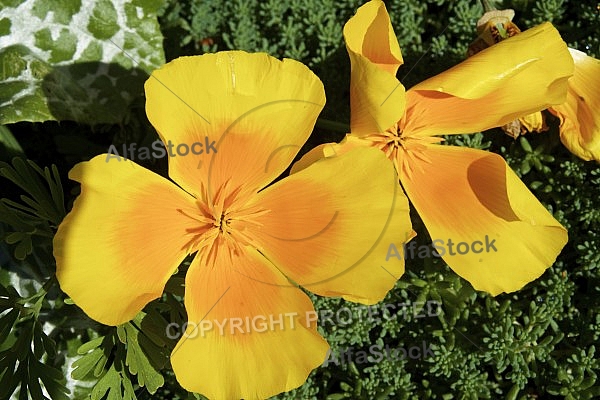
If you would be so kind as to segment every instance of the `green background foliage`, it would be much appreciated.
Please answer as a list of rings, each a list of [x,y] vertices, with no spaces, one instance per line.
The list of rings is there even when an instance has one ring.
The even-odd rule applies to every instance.
[[[324,82],[328,101],[321,117],[347,126],[349,119],[349,63],[342,37],[343,24],[363,1],[190,0],[180,1],[92,1],[87,24],[72,27],[71,18],[81,2],[32,1],[31,13],[38,15],[54,10],[50,26],[31,33],[35,42],[6,41],[15,25],[7,15],[24,1],[1,1],[0,17],[0,111],[0,188],[0,263],[0,399],[15,391],[33,398],[184,399],[202,398],[180,388],[169,366],[168,356],[177,342],[164,336],[168,322],[184,323],[186,315],[181,303],[187,260],[169,282],[163,297],[149,304],[134,320],[115,328],[94,323],[69,301],[55,282],[51,242],[55,231],[79,190],[65,175],[74,164],[105,152],[109,146],[133,142],[147,147],[157,136],[145,117],[141,83],[153,68],[176,57],[230,49],[267,52],[276,57],[290,57],[306,63]],[[490,150],[502,154],[532,191],[569,231],[569,242],[556,262],[543,276],[516,293],[494,297],[476,291],[437,258],[409,259],[405,274],[383,302],[387,304],[440,302],[440,315],[423,318],[397,312],[377,321],[356,320],[344,327],[324,323],[320,329],[335,353],[349,347],[367,351],[372,344],[408,348],[426,342],[431,346],[433,357],[361,363],[331,363],[312,372],[304,386],[276,398],[301,399],[587,399],[600,397],[598,342],[600,337],[600,168],[594,162],[584,162],[569,153],[558,140],[557,120],[547,114],[550,131],[513,140],[499,130],[447,138],[450,144]],[[476,0],[395,0],[386,2],[406,62],[397,75],[406,88],[461,61],[470,42],[475,38],[475,23],[484,11]],[[600,57],[600,20],[597,1],[553,0],[493,1],[497,8],[515,8],[515,22],[523,29],[547,20],[552,21],[570,46]],[[318,144],[343,138],[338,126],[321,119],[302,153]],[[86,56],[73,57],[75,29],[85,29],[94,36]],[[317,310],[335,312],[350,305],[342,300],[312,297]],[[144,19],[115,24],[113,10],[144,9]],[[428,234],[415,212],[411,213],[420,244],[428,243]],[[105,60],[102,49],[118,38],[124,50]],[[96,73],[101,62],[114,72],[81,83],[80,78]],[[157,173],[166,174],[166,160],[142,162]],[[24,84],[34,90],[33,96],[17,97]],[[54,95],[43,90],[48,79],[53,79]],[[139,76],[124,87],[117,79]],[[164,59],[160,39],[159,26],[164,38]],[[92,88],[96,98],[85,95]]]

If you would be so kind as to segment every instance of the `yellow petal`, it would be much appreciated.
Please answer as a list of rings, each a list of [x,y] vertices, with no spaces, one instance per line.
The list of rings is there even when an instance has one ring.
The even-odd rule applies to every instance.
[[[177,380],[187,390],[200,393],[211,399],[264,399],[299,386],[304,383],[310,371],[323,363],[329,347],[324,339],[318,334],[316,314],[309,298],[297,288],[289,285],[286,279],[279,273],[254,249],[246,248],[243,253],[231,260],[225,251],[218,253],[214,269],[204,267],[195,259],[187,272],[185,302],[189,322],[185,334],[172,352],[171,361]],[[268,281],[275,284],[266,284],[261,281]]]
[[[304,169],[320,159],[344,154],[355,148],[370,147],[373,142],[364,140],[352,134],[347,134],[343,140],[339,143],[327,143],[319,145],[309,151],[299,160],[293,164],[290,173],[292,174]]]
[[[567,241],[567,232],[532,194],[501,157],[495,154],[479,150],[452,146],[428,145],[422,156],[433,161],[427,162],[417,158],[410,178],[406,175],[401,175],[401,181],[412,203],[418,212],[436,245],[443,249],[442,259],[458,274],[470,282],[475,289],[486,291],[494,295],[504,292],[513,292],[540,276],[554,261]]]
[[[559,117],[561,122],[560,129],[561,141],[572,153],[585,160],[593,160],[600,161],[600,114],[597,110],[600,110],[600,60],[588,56],[583,52],[573,49],[569,49],[575,63],[575,72],[573,77],[569,79],[567,100],[564,104],[553,106],[550,110],[553,114]]]
[[[149,119],[165,142],[171,141],[174,146],[185,144],[191,149],[192,144],[201,143],[205,148],[196,147],[196,152],[210,149],[210,153],[179,155],[169,158],[169,176],[189,192],[198,197],[202,184],[213,192],[227,182],[234,188],[244,185],[246,191],[255,191],[267,185],[287,168],[312,131],[315,121],[325,102],[324,89],[319,79],[303,64],[289,59],[281,61],[262,53],[252,54],[239,51],[231,51],[177,59],[154,71],[145,86],[147,100],[146,109]],[[215,147],[207,149],[212,141]]]
[[[81,183],[81,194],[75,201],[73,208],[60,225],[54,239],[54,255],[57,267],[57,277],[61,287],[91,318],[108,325],[118,325],[131,319],[150,301],[160,296],[166,282],[187,254],[186,245],[191,238],[187,230],[194,227],[194,221],[185,216],[196,210],[194,199],[171,182],[130,161],[107,160],[105,155],[99,155],[90,161],[78,164],[69,173],[70,178]]]
[[[529,132],[542,132],[547,130],[548,128],[545,123],[544,118],[541,112],[537,112],[518,118],[523,127]]]
[[[348,51],[364,57],[377,66],[395,76],[399,67],[403,62],[400,48],[384,3],[379,0],[374,0],[365,4],[358,9],[355,16],[349,19],[344,28],[344,35]]]
[[[573,63],[566,46],[556,29],[549,23],[545,23],[514,36],[478,53],[452,68],[413,87],[407,93],[407,110],[405,130],[414,135],[458,134],[476,132],[504,125],[517,118],[565,101],[567,80],[573,73]]]
[[[340,296],[348,300],[369,304],[381,301],[404,271],[404,259],[400,257],[391,261],[383,269],[381,255],[386,252],[391,242],[403,244],[414,236],[410,223],[407,199],[398,184],[393,165],[379,149],[357,148],[342,155],[322,159],[261,192],[258,203],[272,212],[256,219],[263,225],[258,233],[259,250],[291,280],[313,292],[325,296]]]
[[[362,135],[383,131],[399,120],[403,114],[406,102],[404,88],[395,77],[397,69],[403,62],[399,46],[383,1],[371,1],[358,9],[356,14],[346,24],[344,28],[344,36],[351,63],[351,82],[350,87],[351,111],[351,132],[357,135]]]

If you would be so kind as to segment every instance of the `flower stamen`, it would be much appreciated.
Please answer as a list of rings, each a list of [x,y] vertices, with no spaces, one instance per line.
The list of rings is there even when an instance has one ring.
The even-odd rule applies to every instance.
[[[206,187],[201,187],[201,195],[196,201],[198,213],[191,213],[178,210],[184,215],[198,222],[198,226],[187,231],[193,236],[186,246],[189,253],[198,252],[203,262],[207,265],[214,265],[218,251],[227,251],[231,257],[241,252],[243,246],[259,247],[251,232],[252,227],[256,228],[263,225],[255,219],[271,211],[255,205],[248,205],[248,196],[242,196],[241,187],[231,189],[230,181],[226,181],[211,197]]]
[[[431,164],[431,159],[424,153],[428,145],[442,142],[445,139],[438,137],[431,137],[414,135],[402,130],[398,122],[384,132],[366,135],[363,139],[371,141],[373,146],[378,148],[384,152],[387,158],[392,161],[398,173],[404,172],[410,178],[416,165],[415,160],[420,160]]]

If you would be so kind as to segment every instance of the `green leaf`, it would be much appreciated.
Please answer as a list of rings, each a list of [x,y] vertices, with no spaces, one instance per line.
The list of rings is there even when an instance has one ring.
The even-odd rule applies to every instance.
[[[31,232],[35,229],[34,226],[36,222],[31,216],[13,208],[8,206],[6,203],[6,199],[2,199],[0,202],[0,221],[12,227],[15,231],[20,232]]]
[[[80,380],[85,379],[93,370],[93,376],[98,377],[104,372],[104,368],[108,361],[108,358],[114,344],[114,338],[110,335],[95,338],[83,344],[77,349],[77,354],[84,355],[73,363],[73,371],[71,375],[74,379]]]
[[[128,0],[66,0],[62,1],[23,0],[4,3],[0,13],[0,125],[22,121],[71,120],[90,124],[122,122],[132,101],[142,96],[144,82],[152,71],[164,63],[164,53],[162,47],[162,37],[156,17],[158,4]]]
[[[21,196],[21,200],[30,207],[24,206],[9,200],[3,199],[5,204],[29,213],[37,217],[47,221],[56,226],[61,222],[66,213],[64,205],[64,195],[57,168],[52,165],[52,175],[47,167],[43,170],[31,160],[24,160],[20,158],[14,158],[12,162],[12,167],[6,163],[0,163],[0,176],[8,179],[18,186],[32,197]]]
[[[95,369],[97,365],[105,365],[106,361],[106,356],[101,348],[97,348],[93,350],[93,351],[77,360],[73,364],[74,369],[71,375],[73,379],[81,380],[86,378],[90,372]],[[104,359],[104,362],[101,361]]]
[[[523,175],[524,175],[530,172],[531,168],[531,166],[528,160],[529,159],[523,159],[521,164],[520,171]]]
[[[164,377],[157,371],[166,364],[167,358],[166,349],[153,343],[138,327],[142,324],[144,313],[140,313],[133,321],[118,326],[107,336],[95,338],[80,346],[77,352],[84,355],[73,363],[72,378],[79,380],[91,377],[101,377],[92,393],[92,399],[101,398],[108,392],[108,398],[122,399],[120,398],[129,398],[127,392],[132,385],[133,375],[137,375],[137,381],[140,387],[145,387],[153,395],[164,383]],[[122,391],[113,392],[112,388],[123,387],[123,397],[117,397]]]
[[[61,371],[43,363],[35,361],[32,369],[34,372],[30,378],[31,379],[35,379],[33,384],[38,384],[40,379],[44,385],[52,400],[69,400],[70,398],[69,393],[71,392],[62,384],[65,379]]]
[[[19,242],[24,239],[25,235],[25,233],[21,232],[14,232],[10,234],[8,234],[5,238],[5,242],[9,244],[14,244]]]
[[[164,377],[154,368],[149,359],[140,346],[140,342],[143,338],[143,334],[134,326],[130,323],[125,324],[125,329],[127,337],[127,349],[126,364],[129,368],[131,374],[137,375],[138,379],[138,384],[141,386],[146,386],[147,390],[152,394],[156,392],[164,383]],[[149,340],[145,343],[148,344]]]
[[[3,239],[7,243],[15,245],[14,253],[16,260],[23,260],[33,252],[34,241],[37,249],[51,243],[53,235],[52,227],[57,227],[66,213],[64,202],[64,195],[57,168],[53,165],[51,171],[46,166],[43,170],[32,161],[19,158],[13,158],[12,166],[0,161],[0,179],[5,178],[11,181],[25,191],[29,196],[21,195],[22,204],[8,199],[0,199],[0,221],[9,225],[13,231],[7,232]]]
[[[112,365],[107,372],[98,382],[94,387],[91,394],[91,399],[102,399],[108,391],[108,399],[121,399],[120,393],[121,391],[122,378],[119,372]]]
[[[101,345],[104,339],[104,337],[100,337],[93,339],[83,344],[78,348],[77,353],[82,355],[87,353],[91,350],[95,349]]]
[[[21,261],[25,260],[25,258],[33,252],[33,247],[32,243],[31,238],[30,236],[26,236],[23,241],[19,242],[15,249],[14,255],[17,260]]]
[[[65,379],[61,370],[39,360],[52,358],[52,353],[56,354],[53,342],[51,350],[46,349],[46,344],[53,341],[44,333],[41,323],[37,319],[37,313],[27,312],[30,308],[26,306],[24,310],[19,309],[17,312],[21,318],[15,318],[14,310],[5,315],[1,322],[9,325],[16,338],[16,343],[0,352],[0,398],[15,398],[10,396],[19,388],[19,399],[29,399],[28,395],[34,400],[44,400],[48,398],[43,395],[42,383],[52,400],[69,400],[69,391],[64,384]],[[18,319],[18,322],[10,322]]]
[[[9,160],[16,156],[23,156],[23,150],[22,148],[11,132],[6,126],[0,125],[0,160]]]
[[[533,151],[532,147],[524,136],[521,136],[519,139],[521,146],[527,153],[532,153]]]
[[[4,343],[13,327],[14,324],[19,316],[20,313],[18,309],[15,308],[0,318],[0,344]]]
[[[164,347],[169,346],[174,347],[176,342],[174,339],[169,339],[165,334],[169,323],[154,309],[150,309],[147,314],[145,314],[138,324],[139,328],[150,341],[157,346]]]
[[[97,383],[92,391],[91,396],[91,400],[98,400],[106,398],[106,400],[136,400],[135,392],[131,383],[131,382],[127,376],[123,376],[122,372],[117,371],[117,370],[113,364],[107,372]],[[107,397],[104,396],[108,393]]]

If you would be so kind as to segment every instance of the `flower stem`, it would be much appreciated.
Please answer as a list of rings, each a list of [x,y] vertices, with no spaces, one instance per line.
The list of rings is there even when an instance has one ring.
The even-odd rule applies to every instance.
[[[481,0],[482,4],[484,8],[484,11],[487,12],[492,11],[497,9],[491,4],[492,3],[488,0]]]

